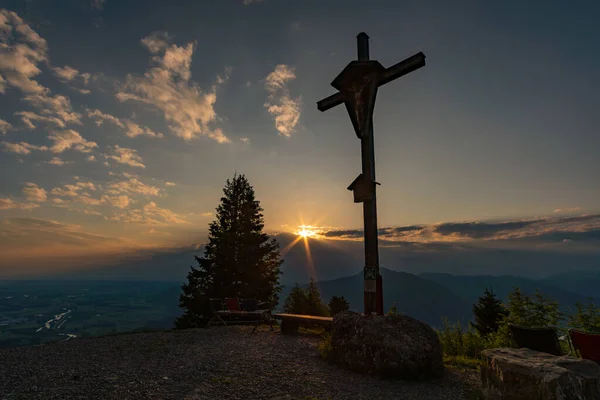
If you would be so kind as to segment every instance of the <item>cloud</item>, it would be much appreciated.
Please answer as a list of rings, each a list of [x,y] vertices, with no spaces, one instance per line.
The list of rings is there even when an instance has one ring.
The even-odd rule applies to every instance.
[[[124,213],[116,214],[108,218],[109,220],[118,221],[129,223],[156,226],[162,226],[176,224],[189,224],[189,222],[179,215],[171,210],[159,207],[155,202],[149,202],[141,209],[131,209]]]
[[[14,114],[19,116],[24,124],[30,129],[35,129],[36,125],[31,121],[38,121],[46,123],[50,123],[62,128],[66,126],[65,122],[60,119],[56,117],[39,115],[33,112],[29,111],[21,111]]]
[[[176,184],[172,182],[167,181],[166,183],[165,181],[165,186],[175,186]]]
[[[71,163],[72,162],[67,162],[63,160],[58,157],[53,157],[51,160],[46,162],[47,164],[60,166],[63,165]]]
[[[10,130],[12,129],[12,125],[6,121],[2,119],[0,119],[0,134],[4,135],[5,134]]]
[[[290,94],[286,83],[296,78],[294,69],[283,64],[276,66],[275,70],[269,74],[266,78],[265,88],[269,94],[267,100],[264,105],[268,112],[274,116],[276,129],[278,130],[279,134],[287,137],[291,136],[299,120],[301,112],[301,105],[300,98],[293,99]]]
[[[249,138],[245,137],[240,138],[240,142],[241,140],[242,142],[247,144],[251,142],[250,141]]]
[[[202,91],[198,84],[191,80],[190,68],[195,47],[195,43],[189,43],[184,46],[170,45],[171,37],[166,33],[156,32],[140,41],[150,51],[152,67],[141,77],[128,75],[125,83],[120,87],[116,96],[119,101],[136,101],[155,107],[163,113],[169,127],[174,134],[187,140],[202,136],[207,136],[220,143],[227,143],[231,141],[223,134],[222,129],[213,127],[218,119],[214,107],[217,98],[216,93],[217,85],[225,82],[228,78],[230,70],[226,70],[226,77],[217,77],[217,83],[208,91]]]
[[[126,195],[112,196],[113,197],[106,195],[102,196],[102,202],[109,204],[114,207],[120,208],[123,209],[129,206],[133,201],[131,198]]]
[[[55,143],[50,148],[51,151],[55,153],[61,153],[66,150],[72,149],[86,154],[98,145],[94,142],[85,140],[79,133],[73,130],[69,129],[70,130],[54,131],[47,137]]]
[[[77,83],[81,85],[86,86],[90,83],[92,76],[90,73],[81,73],[76,69],[69,66],[63,67],[56,67],[52,68],[53,73],[58,79],[64,83],[70,84]],[[84,89],[71,86],[74,89],[81,93],[88,94],[92,92],[88,89]]]
[[[91,155],[87,157],[86,160],[92,162],[96,161],[96,157],[93,155]]]
[[[59,245],[74,245],[78,246],[89,247],[111,243],[118,243],[122,241],[120,238],[104,236],[83,231],[80,225],[64,224],[56,221],[36,218],[12,218],[4,220],[0,227],[0,232],[3,237],[2,246],[12,247],[16,246],[26,248],[30,246],[37,247],[42,243],[48,246]]]
[[[18,143],[2,142],[5,148],[5,151],[12,152],[18,154],[30,154],[32,150],[38,150],[45,151],[49,149],[45,146],[38,146],[23,142]]]
[[[111,123],[125,130],[128,137],[134,137],[142,135],[145,135],[153,137],[162,138],[163,134],[154,131],[147,127],[143,127],[132,121],[128,119],[120,119],[111,115],[104,113],[97,109],[93,110],[88,109],[87,114],[89,118],[95,118],[96,125],[100,126],[106,121]]]
[[[114,148],[113,154],[105,155],[106,159],[107,158],[113,159],[119,163],[132,166],[133,167],[145,168],[142,158],[135,149],[125,148],[115,145]]]
[[[47,193],[45,189],[41,188],[35,184],[28,182],[25,186],[22,191],[28,201],[37,202],[45,202],[47,199]]]
[[[151,185],[146,184],[142,182],[135,178],[131,178],[123,181],[115,182],[110,184],[107,193],[114,195],[123,194],[123,193],[144,195],[145,196],[159,196],[161,193],[161,189]]]
[[[39,207],[39,204],[31,203],[24,203],[16,202],[11,199],[5,198],[0,198],[0,210],[20,209],[21,210],[31,210]]]
[[[554,213],[566,213],[579,211],[582,209],[579,207],[573,207],[569,208],[559,208],[554,210]]]
[[[262,3],[265,0],[242,0],[243,4],[247,6],[247,5],[254,4]]]
[[[52,95],[48,92],[32,94],[25,97],[24,100],[28,102],[39,110],[40,114],[46,117],[54,118],[51,121],[60,120],[63,128],[67,124],[71,123],[75,124],[82,125],[81,118],[81,114],[74,112],[71,105],[69,98],[63,95]]]
[[[565,239],[575,242],[581,241],[600,240],[600,214],[591,214],[568,217],[551,217],[523,220],[492,222],[493,221],[452,222],[429,225],[416,225],[397,227],[379,228],[378,233],[381,241],[392,243],[429,243],[448,242],[497,243],[505,242],[526,244],[549,242],[561,242]],[[321,233],[324,237],[332,239],[359,240],[363,237],[363,230],[331,230]]]
[[[48,90],[32,78],[42,73],[37,64],[47,60],[47,42],[42,38],[14,12],[4,9],[0,9],[0,93],[5,93],[7,86],[15,87],[26,93],[41,93]]]

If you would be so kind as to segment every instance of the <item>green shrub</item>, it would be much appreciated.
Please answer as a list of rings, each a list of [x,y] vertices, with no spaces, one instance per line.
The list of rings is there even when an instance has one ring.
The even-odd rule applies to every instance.
[[[329,362],[333,362],[334,360],[334,354],[332,345],[331,340],[331,333],[327,333],[323,335],[323,338],[318,347],[318,350],[321,357],[325,360]]]

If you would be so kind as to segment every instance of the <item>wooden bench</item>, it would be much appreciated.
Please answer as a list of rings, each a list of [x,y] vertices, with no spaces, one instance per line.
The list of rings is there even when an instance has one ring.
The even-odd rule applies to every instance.
[[[284,313],[280,314],[272,314],[272,317],[275,319],[281,320],[281,334],[297,334],[299,326],[316,325],[325,326],[326,328],[330,328],[332,323],[333,317],[326,317],[306,315],[292,314],[287,314]]]

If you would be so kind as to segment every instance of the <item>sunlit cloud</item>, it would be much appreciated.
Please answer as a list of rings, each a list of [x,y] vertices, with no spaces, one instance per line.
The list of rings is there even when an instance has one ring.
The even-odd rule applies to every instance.
[[[26,155],[31,153],[31,150],[40,150],[44,151],[49,149],[45,146],[38,146],[24,142],[16,143],[2,142],[5,151],[11,152],[13,153]]]
[[[7,87],[15,87],[26,93],[41,93],[48,90],[32,78],[42,73],[37,64],[47,60],[47,42],[42,38],[14,12],[4,9],[0,9],[0,93],[5,93]]]
[[[121,147],[115,144],[112,154],[105,155],[106,158],[112,159],[118,162],[118,163],[128,165],[134,167],[145,168],[142,158],[135,149]]]
[[[563,239],[594,240],[600,240],[600,214],[593,214],[569,217],[550,217],[521,220],[493,222],[487,221],[457,222],[451,222],[428,225],[416,225],[397,227],[379,228],[378,233],[380,240],[391,242],[429,243],[440,242],[486,242],[501,241],[540,240],[563,241]],[[321,233],[326,239],[363,240],[363,230],[331,230]]]
[[[582,209],[579,207],[572,207],[568,208],[559,208],[554,210],[554,213],[567,213],[580,211]]]
[[[293,132],[299,120],[301,109],[300,98],[292,98],[286,83],[296,78],[294,69],[283,64],[276,66],[275,70],[268,75],[266,79],[265,88],[269,94],[267,102],[264,105],[268,112],[274,116],[276,128],[280,135],[289,137]]]
[[[47,199],[47,194],[46,190],[33,183],[27,182],[25,186],[22,191],[28,201],[37,202],[45,202]]]
[[[176,185],[175,183],[167,181],[166,183],[165,181],[165,186],[171,187]]]
[[[72,162],[65,161],[58,157],[53,157],[51,160],[46,162],[48,164],[53,165],[60,166],[71,163]]]
[[[153,137],[162,138],[163,134],[154,131],[147,127],[143,127],[131,120],[127,119],[120,119],[114,116],[104,113],[97,109],[93,110],[87,109],[87,116],[90,118],[94,118],[96,125],[101,126],[106,121],[111,123],[125,130],[126,137],[134,137],[142,135],[145,135]]]
[[[53,124],[61,128],[67,127],[66,126],[65,122],[60,119],[56,117],[40,115],[30,111],[20,111],[15,113],[15,115],[20,117],[22,122],[27,128],[32,129],[36,128],[34,122],[40,122],[44,123]]]
[[[50,148],[51,151],[55,153],[61,153],[66,150],[73,149],[73,150],[85,153],[89,152],[98,145],[94,142],[85,140],[79,133],[73,130],[69,129],[70,130],[54,131],[47,137],[55,143]]]
[[[2,119],[0,119],[0,134],[4,135],[5,134],[10,130],[12,129],[12,125],[6,121]]]
[[[230,70],[226,70],[226,76],[217,78],[217,83],[208,91],[203,91],[198,84],[191,80],[191,73],[190,68],[195,47],[194,42],[181,46],[170,44],[172,38],[165,32],[156,32],[142,39],[141,43],[147,48],[152,55],[151,60],[152,67],[142,76],[128,75],[125,83],[120,87],[116,96],[119,101],[135,101],[149,105],[156,108],[162,112],[171,131],[176,135],[188,140],[201,136],[207,136],[220,143],[226,143],[230,142],[221,129],[214,126],[217,116],[214,109],[217,85],[223,83],[227,80]]]
[[[136,178],[130,178],[126,180],[111,183],[107,192],[112,195],[125,194],[135,194],[147,196],[159,196],[162,190],[157,187],[150,185],[144,183]]]
[[[81,114],[74,112],[69,98],[63,95],[53,95],[47,92],[28,95],[23,99],[28,102],[33,106],[38,109],[40,114],[47,117],[52,117],[61,121],[63,125],[70,124],[75,124],[82,125],[81,118]]]
[[[107,218],[108,220],[119,221],[134,224],[139,224],[157,226],[162,226],[174,224],[187,224],[191,223],[178,214],[168,209],[159,207],[155,202],[150,202],[140,209],[130,209],[123,213],[116,214]]]
[[[25,210],[29,210],[40,207],[39,206],[39,204],[33,203],[28,203],[16,202],[11,199],[7,198],[0,198],[0,210],[9,210],[16,209]]]

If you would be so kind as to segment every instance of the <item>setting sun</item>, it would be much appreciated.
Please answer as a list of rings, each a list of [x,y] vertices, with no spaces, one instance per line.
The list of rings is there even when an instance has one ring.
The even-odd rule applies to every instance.
[[[309,237],[313,238],[317,237],[318,233],[316,229],[313,227],[309,225],[300,225],[295,233],[299,236],[302,237],[307,238]]]

